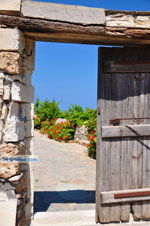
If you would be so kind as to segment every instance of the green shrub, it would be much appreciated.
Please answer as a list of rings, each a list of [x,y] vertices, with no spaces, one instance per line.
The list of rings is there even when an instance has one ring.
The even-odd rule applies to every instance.
[[[79,126],[86,125],[88,128],[88,126],[92,127],[90,129],[94,127],[94,122],[96,122],[96,112],[98,111],[88,108],[85,109],[87,110],[82,110],[84,109],[80,106],[76,105],[70,105],[69,109],[63,113],[63,118],[65,118],[71,122],[75,124],[77,125],[75,126]],[[96,123],[95,124],[96,126]]]
[[[41,122],[49,120],[47,121],[49,121],[55,118],[61,117],[61,113],[62,114],[59,107],[59,103],[54,100],[51,102],[47,100],[43,102],[40,102],[40,101],[38,98],[35,104],[35,115],[37,116],[38,120],[36,120],[35,124],[35,128],[40,129],[41,127]]]
[[[97,118],[97,110],[95,109],[86,108],[86,112],[88,113],[88,120],[86,121],[85,122],[84,124],[88,129],[89,134],[91,131],[96,130]]]
[[[85,125],[88,129],[88,135],[87,137],[90,143],[87,145],[88,149],[89,156],[93,158],[96,158],[96,128],[97,110],[95,109],[86,108],[85,111],[81,106],[77,105],[70,105],[69,109],[63,112],[60,111],[59,107],[59,103],[54,100],[51,103],[47,100],[42,103],[39,99],[38,99],[35,104],[35,128],[40,129],[40,133],[47,134],[49,138],[54,139],[58,141],[64,141],[66,142],[74,139],[74,135],[76,126],[80,126]],[[58,117],[67,119],[69,121],[56,124],[55,123],[57,118],[60,118]]]

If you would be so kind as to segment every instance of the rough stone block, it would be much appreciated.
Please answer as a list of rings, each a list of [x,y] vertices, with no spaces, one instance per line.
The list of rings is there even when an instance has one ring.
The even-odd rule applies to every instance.
[[[138,28],[150,28],[150,16],[137,16],[135,19],[135,27]]]
[[[0,143],[2,139],[3,126],[3,122],[4,121],[0,120]]]
[[[25,129],[24,122],[22,121],[12,121],[6,120],[6,122],[4,132],[4,141],[7,142],[16,142],[22,140],[25,136]]]
[[[40,2],[28,1],[24,1],[21,8],[21,12],[25,17],[36,18],[40,18],[50,20],[54,20],[80,24],[90,25],[93,24],[105,24],[105,13],[104,9],[98,8],[94,8],[79,6],[67,5],[51,3]]]
[[[9,108],[9,112],[7,117],[7,121],[18,121],[19,119],[19,103],[15,102],[11,102]]]
[[[17,203],[17,199],[13,199],[11,200],[12,199],[5,201],[0,201],[0,222],[2,226],[15,226],[16,224],[16,217]],[[9,214],[9,218],[8,216]]]
[[[19,163],[0,163],[0,173],[1,177],[6,178],[8,178],[21,172],[20,171]]]
[[[74,137],[74,139],[78,141],[81,140],[86,142],[87,141],[88,129],[84,126],[78,126],[76,129]]]
[[[5,192],[0,191],[0,202],[3,201],[8,201],[7,193]]]
[[[24,48],[24,41],[22,33],[17,29],[6,29],[0,28],[0,50],[11,51],[17,51],[22,53]],[[14,0],[12,0],[13,3]]]
[[[31,121],[27,121],[25,124],[25,127],[26,135],[24,136],[29,137],[33,137],[34,135],[34,120],[29,120]]]
[[[34,112],[34,104],[32,103],[25,103],[11,102],[9,108],[9,112],[7,118],[8,121],[24,121],[24,122],[29,120],[33,120]]]
[[[21,6],[21,0],[0,0],[0,12],[2,13],[9,14],[13,14],[11,15],[16,14],[14,15],[18,14],[16,15],[20,14]]]
[[[62,123],[63,122],[67,122],[67,120],[62,118],[58,118],[55,123],[56,124]]]
[[[0,72],[0,79],[4,79],[5,77],[4,73],[2,72]]]
[[[31,81],[32,75],[32,71],[30,70],[26,70],[26,68],[24,68],[25,72],[24,70],[22,79],[23,83],[24,83],[28,86],[31,86],[32,82]]]
[[[27,153],[28,154],[34,154],[32,155],[36,154],[34,152],[34,138],[32,137],[28,137],[30,138],[25,138],[25,142]],[[31,162],[31,164],[32,164],[32,163]]]
[[[16,182],[20,180],[23,175],[23,173],[16,175],[9,178],[9,181],[12,182]]]
[[[3,100],[10,100],[10,84],[6,84],[8,85],[4,85],[4,91]]]
[[[33,120],[34,116],[34,104],[32,103],[25,103],[23,104],[22,105],[22,114],[24,118],[26,118],[27,121],[32,120]]]
[[[11,83],[15,81],[23,82],[22,76],[18,75],[10,75],[6,74],[5,76],[5,80],[7,83]]]
[[[2,70],[6,73],[11,74],[19,74],[21,71],[20,59],[20,55],[19,53],[5,52],[0,52],[0,70]]]
[[[20,172],[21,164],[17,162],[13,162],[9,163],[0,162],[0,177],[3,178],[7,179],[16,175],[20,174]],[[9,157],[11,156],[20,155],[25,153],[25,146],[22,144],[17,145],[13,144],[1,144],[0,147],[0,155]]]
[[[7,117],[8,109],[6,105],[4,104],[2,108],[1,120],[5,120]]]
[[[0,190],[3,191],[14,190],[14,187],[8,182],[5,181],[8,179],[2,179],[1,177],[1,180],[4,180],[0,182]]]
[[[130,15],[126,15],[118,14],[117,18],[116,15],[111,15],[106,17],[106,26],[115,27],[133,27],[135,26],[134,21],[134,17]]]
[[[0,96],[2,96],[4,91],[3,87],[3,83],[4,79],[0,79]]]
[[[33,102],[34,96],[34,88],[31,86],[26,86],[18,82],[14,82],[12,85],[11,93],[12,99],[12,101],[23,102]]]

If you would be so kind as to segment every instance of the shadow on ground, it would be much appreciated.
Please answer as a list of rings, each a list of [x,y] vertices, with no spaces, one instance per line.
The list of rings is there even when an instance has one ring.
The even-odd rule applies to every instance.
[[[51,204],[56,203],[60,203],[64,204],[69,203],[86,204],[95,203],[95,191],[81,190],[69,190],[67,191],[38,191],[34,193],[34,212],[45,212],[49,208]]]

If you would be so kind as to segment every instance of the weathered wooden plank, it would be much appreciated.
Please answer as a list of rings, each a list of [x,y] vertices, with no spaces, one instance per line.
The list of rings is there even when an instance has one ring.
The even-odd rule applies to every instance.
[[[109,173],[110,175],[109,180],[110,178],[110,185],[109,190],[115,190],[115,172],[114,174],[115,170],[115,154],[116,144],[114,139],[110,139],[110,169]],[[113,110],[116,108],[116,104],[114,98],[116,90],[114,89],[116,89],[116,85],[115,81],[112,77],[111,75],[111,96],[109,99],[106,95],[105,97],[106,101],[108,99],[110,101],[111,107],[111,111],[112,117],[116,117],[117,116],[116,111]],[[109,213],[110,222],[115,222],[116,209],[116,205],[110,203],[109,208],[110,212]],[[109,121],[110,116],[110,114],[108,119]],[[101,49],[102,51],[104,50],[102,49]],[[104,55],[103,56],[104,58]],[[104,74],[103,75],[104,77]]]
[[[100,25],[105,24],[105,13],[104,9],[98,8],[93,8],[80,6],[68,5],[51,3],[43,2],[37,2],[31,1],[33,2],[23,2],[22,5],[21,12],[24,17],[36,18],[47,19],[47,20],[62,21],[72,23],[88,25],[93,24],[98,24]]]
[[[142,172],[143,176],[142,185],[143,189],[145,187],[150,187],[150,150],[150,141],[147,137],[143,137],[143,141],[142,139],[143,145],[143,165]],[[144,99],[144,117],[146,117],[149,112],[150,100],[150,92],[149,94],[150,86],[150,74],[145,74],[144,85],[145,89],[144,94],[145,92]],[[145,201],[147,202],[142,202],[142,219],[145,220],[150,220],[150,201]],[[144,123],[149,123],[150,120],[148,119],[149,120],[144,120]]]
[[[120,183],[120,181],[117,181],[119,173],[119,166],[118,157],[120,154],[119,150],[118,149],[119,145],[118,140],[114,138],[112,139],[110,139],[110,150],[111,155],[110,170],[109,175],[110,173],[110,182],[111,180],[110,186],[110,190],[114,190],[118,189],[118,187],[117,183]],[[117,77],[112,77],[111,75],[111,98],[108,98],[106,95],[105,99],[111,100],[111,111],[109,112],[109,116],[108,121],[111,117],[116,118],[118,115],[119,117],[117,110],[119,107],[117,103],[118,97],[118,85],[119,81],[117,81]],[[119,206],[115,204],[110,204],[110,222],[119,222],[120,220],[120,206]],[[117,151],[119,152],[118,154]]]
[[[116,143],[115,154],[116,155],[115,160],[115,190],[120,190],[121,182],[120,178],[121,176],[121,163],[120,159],[121,157],[122,139],[116,139]],[[123,102],[122,101],[123,97],[122,88],[122,76],[121,78],[118,74],[116,78],[112,77],[116,81],[116,94],[114,98],[114,100],[116,104],[116,117],[122,117],[123,115],[122,107]],[[121,206],[119,205],[116,206],[115,222],[120,222],[121,212]],[[112,76],[112,74],[110,75]]]
[[[101,136],[101,126],[103,122],[102,119],[101,115],[103,110],[104,112],[105,110],[103,103],[104,103],[102,98],[104,95],[104,89],[101,88],[101,84],[103,84],[103,81],[104,77],[102,77],[101,70],[101,58],[102,56],[100,50],[98,53],[98,65],[99,63],[98,72],[98,85],[97,83],[98,90],[97,88],[98,99],[97,106],[100,107],[100,112],[98,112],[97,117],[97,139],[98,141],[96,145],[96,182],[96,218],[95,216],[96,220],[97,223],[101,222],[101,218],[102,210],[101,212],[102,207],[101,206],[100,197],[99,195],[101,191],[101,180],[102,168],[103,160],[102,156],[103,150],[103,144]],[[102,111],[101,111],[101,107],[102,107]]]
[[[101,174],[100,178],[101,182],[101,191],[103,191],[107,190],[107,185],[108,181],[107,180],[107,176],[108,172],[106,171],[107,161],[107,155],[109,148],[109,142],[103,142],[103,146],[102,144],[103,150],[101,154]],[[101,223],[105,223],[109,222],[109,205],[102,205],[100,202],[100,206],[101,205],[99,210],[100,220]]]
[[[143,147],[143,187],[150,187],[150,160],[149,162],[150,156],[150,139],[149,141],[146,137],[144,143],[145,145]],[[150,220],[150,201],[144,201],[146,202],[142,202],[142,219],[145,220]]]
[[[102,54],[100,50],[99,48],[99,74],[98,93],[98,98],[100,102],[100,115],[97,116],[100,117],[100,125],[98,125],[98,127],[101,131],[101,127],[99,126],[107,124],[107,119],[108,113],[110,109],[110,102],[108,101],[105,102],[105,95],[111,96],[110,95],[110,78],[106,78],[102,73],[102,67],[100,66],[102,61],[101,60]],[[99,152],[100,158],[99,163],[100,161],[100,169],[99,167],[100,173],[99,177],[100,183],[100,185],[99,190],[102,191],[108,190],[108,186],[109,181],[108,176],[109,178],[109,173],[106,169],[106,166],[109,167],[109,159],[107,155],[109,155],[110,152],[109,151],[110,142],[102,142],[102,139],[101,142]],[[109,205],[101,205],[101,203],[97,203],[96,205],[98,210],[99,222],[104,223],[105,223],[109,222]],[[98,195],[97,193],[97,200],[100,199],[99,193]]]
[[[105,204],[110,203],[116,203],[129,202],[133,202],[145,200],[150,200],[150,188],[145,188],[141,189],[133,189],[123,190],[113,191],[101,192],[101,203]]]
[[[142,184],[143,188],[146,187],[150,187],[149,180],[149,175],[150,177],[149,173],[150,174],[148,170],[149,170],[149,152],[147,148],[148,145],[149,147],[149,142],[145,136],[145,139],[142,141],[144,145],[143,146],[143,166],[142,173],[143,179]],[[142,213],[141,213],[143,221],[144,220],[149,220],[150,218],[150,201],[144,201],[146,202],[142,202]]]
[[[99,193],[101,192],[100,189],[100,181],[101,183],[100,179],[101,171],[100,172],[101,160],[100,162],[101,158],[101,151],[100,149],[102,148],[101,131],[100,127],[101,121],[101,119],[99,115],[97,115],[97,138],[99,142],[97,142],[96,147],[96,173],[97,171],[96,176],[96,214],[95,219],[97,223],[100,222],[99,214],[100,204],[100,200]],[[98,104],[100,104],[100,99],[98,99]],[[98,86],[99,88],[99,85]]]
[[[120,189],[123,190],[129,188],[128,182],[127,178],[129,177],[130,167],[130,163],[129,159],[130,159],[129,155],[128,144],[128,138],[122,138],[121,141],[121,148],[120,159],[121,165],[120,174]],[[121,76],[122,82],[122,88],[121,86],[122,92],[122,99],[121,97],[122,103],[122,117],[126,118],[129,114],[130,105],[129,102],[129,97],[127,97],[129,92],[130,77],[128,74],[128,78],[125,76]],[[123,222],[129,222],[130,210],[130,204],[128,203],[121,203],[120,212],[120,220]],[[122,121],[122,125],[126,125],[124,124],[128,122]],[[125,99],[124,97],[125,95]]]
[[[137,61],[131,60],[133,61],[129,61],[123,60],[125,61],[119,61],[115,60],[117,61],[110,61],[104,62],[104,73],[135,73],[139,72],[137,73],[144,72],[150,72],[150,60],[140,61],[142,60]]]
[[[101,163],[101,191],[105,191],[109,190],[109,181],[110,177],[109,172],[110,162],[110,142],[108,141],[104,141],[103,144],[103,150],[101,158],[102,158]],[[101,115],[102,119],[103,117],[102,124],[107,125],[108,121],[109,123],[108,117],[109,119],[109,113],[111,109],[111,106],[110,101],[105,99],[104,97],[106,96],[110,98],[111,94],[111,88],[110,90],[111,84],[111,80],[109,75],[107,78],[102,74],[101,75],[103,81],[104,82],[100,84],[102,85],[103,83],[103,88],[101,85],[101,88],[103,91],[103,95],[102,99],[103,105],[101,105],[100,109],[102,110]],[[104,223],[108,223],[109,221],[109,205],[101,205],[100,216],[101,222]]]
[[[146,124],[148,125],[134,125],[118,126],[103,126],[102,129],[102,138],[120,137],[137,137],[146,136],[150,136],[150,124]]]
[[[142,147],[140,147],[140,137],[139,139],[138,137],[131,142],[133,143],[132,150],[132,184],[132,188],[141,188],[141,186],[139,184],[139,178],[141,178],[141,173],[139,169],[141,164],[141,158],[142,156],[140,152],[142,152]],[[133,99],[134,100],[133,107],[134,116],[138,118],[138,117],[142,116],[141,117],[143,116],[139,115],[139,108],[143,106],[140,106],[141,100],[141,82],[139,82],[137,78],[141,77],[139,76],[141,75],[137,73],[135,77],[134,76],[133,86],[133,90],[134,94]],[[134,220],[140,220],[141,218],[141,204],[138,202],[134,202],[132,205],[133,216]]]
[[[139,79],[141,78],[141,80],[138,80],[138,91],[140,94],[138,100],[139,100],[138,105],[138,117],[144,117],[145,100],[145,78],[146,78],[144,73],[138,73]],[[143,137],[140,137],[138,140],[138,176],[137,180],[138,188],[142,188],[143,186],[143,157],[144,159],[143,150],[143,144],[145,141],[144,142]],[[139,219],[142,219],[142,203],[138,203],[139,207],[139,211],[138,216],[139,214]],[[148,115],[148,112],[147,113]]]

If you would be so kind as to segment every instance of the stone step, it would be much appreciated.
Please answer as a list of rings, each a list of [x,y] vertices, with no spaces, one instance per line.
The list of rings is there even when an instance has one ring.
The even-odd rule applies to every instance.
[[[34,219],[32,222],[31,226],[95,226],[95,210],[83,210],[79,211],[67,211],[49,212],[39,212],[34,215]]]
[[[95,210],[83,210],[79,211],[67,211],[49,212],[39,212],[34,215],[34,219],[31,224],[31,226],[94,226],[99,225],[104,226],[150,226],[150,223],[148,222],[134,222],[126,223],[114,224],[116,223],[108,224],[96,224],[95,221]]]

